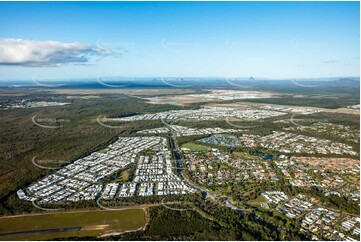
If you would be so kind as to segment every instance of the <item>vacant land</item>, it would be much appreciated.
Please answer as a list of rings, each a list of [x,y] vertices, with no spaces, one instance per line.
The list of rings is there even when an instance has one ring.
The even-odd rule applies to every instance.
[[[61,237],[80,236],[97,236],[109,233],[119,233],[134,230],[138,230],[146,225],[145,211],[142,209],[126,209],[128,210],[114,211],[89,211],[57,213],[51,214],[30,215],[6,217],[0,218],[0,240],[18,240],[25,239],[29,240],[48,239],[52,239]],[[68,228],[76,228],[79,227],[79,231],[51,233],[21,235],[1,236],[1,234],[15,232],[17,232]]]
[[[68,232],[48,233],[38,234],[24,235],[20,235],[8,236],[0,238],[0,240],[13,241],[19,241],[23,240],[34,241],[49,240],[53,240],[59,238],[80,237],[85,237],[87,236],[96,237],[101,235],[101,232],[98,230],[90,230],[86,231],[74,231]]]
[[[123,94],[139,96],[146,96],[151,95],[149,96],[160,95],[169,95],[190,93],[194,93],[197,91],[190,89],[137,89],[128,88],[126,89],[55,89],[51,90],[51,93],[56,94],[65,94],[78,95],[105,94]]]
[[[197,151],[203,151],[210,150],[210,148],[206,146],[193,143],[185,143],[187,144],[183,144],[182,147],[183,148],[185,148]]]
[[[229,90],[203,90],[207,93],[190,94],[184,93],[182,95],[170,96],[171,95],[166,96],[158,97],[160,96],[145,98],[149,103],[156,104],[171,104],[183,106],[192,104],[197,103],[205,103],[219,101],[223,101],[240,99],[257,98],[255,99],[262,98],[269,98],[276,97],[276,93],[264,92],[249,91]],[[181,93],[183,92],[178,92]]]
[[[261,101],[258,103],[250,103],[251,101],[247,100],[250,102],[245,102],[225,103],[213,103],[206,105],[209,106],[223,107],[236,108],[257,108],[261,107],[265,105],[275,107],[281,107],[298,108],[301,106],[308,109],[318,110],[321,112],[334,113],[345,114],[356,115],[360,115],[360,110],[358,109],[342,108],[324,108],[315,106],[317,103],[313,106],[292,105],[284,104],[273,104],[265,103]]]
[[[232,153],[243,159],[251,160],[252,159],[258,159],[259,157],[243,152],[234,152]]]

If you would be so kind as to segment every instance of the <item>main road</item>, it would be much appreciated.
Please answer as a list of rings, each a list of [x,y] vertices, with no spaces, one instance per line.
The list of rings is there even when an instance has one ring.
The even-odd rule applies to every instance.
[[[252,214],[253,209],[244,209],[240,208],[237,206],[233,205],[230,201],[230,197],[226,196],[218,196],[218,195],[211,192],[207,189],[199,186],[195,184],[188,180],[187,176],[184,173],[184,169],[182,159],[181,159],[179,147],[177,143],[176,136],[174,132],[170,126],[167,127],[170,129],[169,136],[171,140],[171,148],[176,159],[176,163],[178,172],[180,177],[185,183],[203,193],[207,196],[205,197],[208,198],[224,206],[236,211],[240,214],[247,214],[252,218],[254,222],[261,224],[266,225],[266,226],[276,230],[280,229],[275,227],[271,224],[261,219],[257,214],[253,213]],[[225,199],[225,201],[220,201],[220,199]]]
[[[241,213],[244,213],[245,211],[238,207],[230,203],[230,198],[226,196],[222,196],[220,197],[216,194],[211,192],[207,189],[199,186],[190,181],[186,175],[184,174],[184,170],[185,168],[180,155],[180,151],[174,131],[170,126],[168,126],[169,130],[169,135],[171,143],[171,149],[173,153],[176,160],[176,164],[178,173],[181,179],[188,185],[203,193],[205,197],[217,202],[218,202],[231,209],[236,210]],[[222,202],[218,200],[221,198],[226,198],[225,202]]]

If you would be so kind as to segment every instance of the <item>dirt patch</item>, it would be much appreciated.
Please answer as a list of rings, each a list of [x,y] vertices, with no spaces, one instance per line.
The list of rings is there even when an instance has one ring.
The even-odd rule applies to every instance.
[[[340,108],[336,109],[323,109],[323,112],[334,113],[340,113],[354,115],[358,115],[359,117],[360,113],[360,110],[358,109],[341,108]]]
[[[149,98],[145,98],[149,103],[154,104],[170,104],[182,106],[194,103],[207,102],[221,101],[241,99],[255,99],[277,97],[275,93],[260,91],[251,91],[229,90],[205,90],[209,93],[197,94],[188,94],[172,96],[153,97]]]
[[[108,227],[110,226],[108,225],[93,225],[91,226],[87,226],[81,227],[82,232],[83,231],[92,230],[103,230],[107,228]]]
[[[214,103],[205,105],[208,106],[225,107],[236,108],[256,108],[262,106],[272,106],[276,107],[279,106],[293,108],[304,108],[318,110],[321,112],[332,113],[337,113],[355,115],[360,115],[360,110],[358,109],[343,108],[331,109],[314,107],[302,106],[282,105],[263,103],[256,103],[240,102],[236,102],[238,103],[220,104]]]
[[[14,96],[15,97],[20,96],[24,96],[29,94],[23,93],[0,93],[0,96],[9,97]]]

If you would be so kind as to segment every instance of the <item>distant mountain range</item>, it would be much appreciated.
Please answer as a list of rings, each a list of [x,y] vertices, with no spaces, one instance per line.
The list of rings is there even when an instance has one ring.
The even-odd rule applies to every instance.
[[[96,89],[111,88],[215,88],[246,89],[279,88],[304,88],[309,87],[340,88],[360,88],[360,79],[356,77],[348,78],[296,79],[282,80],[256,79],[252,76],[244,79],[238,78],[234,79],[220,78],[193,78],[191,77],[185,78],[118,78],[114,77],[109,81],[104,80],[100,81],[95,78],[68,80],[55,80],[49,81],[43,80],[34,82],[30,80],[24,81],[0,81],[0,87],[5,88],[49,88],[53,89],[60,88],[92,88]]]

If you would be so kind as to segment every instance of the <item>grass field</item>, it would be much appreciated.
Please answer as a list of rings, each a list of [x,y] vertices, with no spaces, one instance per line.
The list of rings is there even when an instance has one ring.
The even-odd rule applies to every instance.
[[[122,171],[118,177],[117,175],[117,178],[112,182],[125,183],[123,182],[128,182],[131,175],[131,174],[133,167],[129,167],[131,168],[128,168]]]
[[[103,233],[102,232],[98,230],[88,230],[88,231],[68,232],[51,233],[43,234],[22,235],[7,236],[7,237],[0,238],[0,240],[13,241],[20,241],[24,240],[31,241],[52,240],[58,238],[79,237],[84,237],[89,236],[94,237],[99,236]]]
[[[128,181],[130,176],[131,169],[126,169],[128,170],[124,170],[122,173],[121,178],[123,181]]]
[[[261,195],[257,197],[257,198],[248,202],[253,203],[267,202],[267,200]]]
[[[186,143],[182,145],[182,148],[187,148],[191,150],[198,151],[204,151],[211,150],[209,149],[211,148],[206,146],[193,143]]]
[[[232,153],[243,159],[255,159],[259,158],[259,157],[243,152],[234,152]]]
[[[145,211],[141,209],[127,209],[129,210],[113,211],[95,211],[73,212],[24,216],[12,217],[6,217],[0,218],[0,234],[13,232],[28,231],[52,229],[62,228],[81,227],[81,231],[39,234],[25,235],[14,235],[1,237],[0,240],[42,240],[74,236],[98,236],[105,233],[116,232],[122,232],[132,230],[136,230],[146,225]]]

